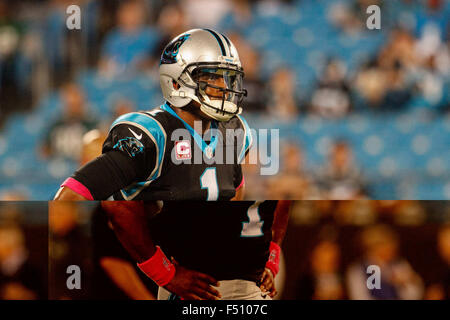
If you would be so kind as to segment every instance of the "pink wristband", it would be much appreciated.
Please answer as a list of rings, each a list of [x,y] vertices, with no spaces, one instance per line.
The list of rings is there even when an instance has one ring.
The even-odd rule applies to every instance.
[[[70,189],[80,195],[89,200],[94,200],[94,199],[92,195],[88,189],[81,183],[73,178],[69,177],[61,184],[61,187],[66,187]]]
[[[266,263],[266,268],[270,269],[275,277],[279,271],[280,256],[281,250],[280,246],[274,242],[270,242],[269,253],[269,257],[267,262]]]
[[[163,287],[171,281],[175,274],[175,267],[168,259],[162,251],[160,247],[156,245],[156,251],[153,256],[146,261],[137,264],[140,269],[159,286]]]

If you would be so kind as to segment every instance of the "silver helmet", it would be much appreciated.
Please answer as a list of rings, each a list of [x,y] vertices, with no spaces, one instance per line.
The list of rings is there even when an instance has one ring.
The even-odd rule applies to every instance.
[[[208,116],[219,121],[227,121],[242,111],[240,105],[247,91],[243,88],[243,78],[244,74],[236,48],[226,36],[209,29],[192,29],[174,38],[165,48],[162,54],[160,64],[160,82],[164,98],[174,107],[183,107],[187,105],[193,100],[200,104],[200,110]]]

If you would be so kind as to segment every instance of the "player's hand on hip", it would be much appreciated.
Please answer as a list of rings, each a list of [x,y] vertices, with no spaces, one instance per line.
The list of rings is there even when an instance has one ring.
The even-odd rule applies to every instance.
[[[268,293],[271,298],[275,296],[277,292],[275,287],[275,283],[273,274],[271,270],[267,268],[266,267],[262,275],[260,283],[260,288],[264,293]]]
[[[172,260],[172,261],[176,266],[176,271],[175,275],[169,283],[165,287],[166,289],[182,298],[186,300],[219,300],[221,297],[220,293],[212,286],[218,287],[219,285],[218,281],[209,275],[182,267],[176,261]]]

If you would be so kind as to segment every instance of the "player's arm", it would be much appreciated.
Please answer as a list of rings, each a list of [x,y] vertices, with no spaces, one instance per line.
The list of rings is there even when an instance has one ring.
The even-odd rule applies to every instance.
[[[103,154],[99,157],[88,163],[79,169],[69,178],[65,180],[60,189],[55,196],[55,200],[105,200],[120,190],[138,181],[145,181],[161,169],[161,158],[165,141],[161,132],[157,130],[147,130],[137,124],[124,120],[133,120],[129,117],[146,117],[139,114],[126,114],[124,119],[119,118],[119,122],[111,129],[103,146]]]
[[[149,212],[156,213],[158,206],[156,203],[144,203],[140,201],[133,201],[129,202],[121,201],[102,201],[102,207],[107,213],[117,237],[124,247],[138,264],[139,268],[158,285],[164,287],[171,292],[185,299],[216,299],[220,298],[219,292],[211,286],[218,286],[217,280],[205,274],[187,269],[177,264],[176,265],[169,260],[162,251],[160,247],[155,246],[151,237],[148,219]]]
[[[126,156],[122,152],[113,150],[105,153],[85,165],[79,169],[69,178],[64,181],[54,198],[56,200],[78,201],[91,200],[101,200],[106,199],[123,188],[133,183],[138,178],[138,172],[134,161]]]
[[[74,191],[68,187],[64,186],[60,187],[56,194],[53,200],[70,201],[85,201],[89,200],[84,196]]]
[[[280,247],[284,239],[288,223],[290,207],[292,202],[291,200],[279,200],[274,214],[274,219],[272,227],[272,242],[276,243]]]
[[[272,298],[276,293],[274,279],[278,272],[279,268],[281,249],[281,245],[285,236],[289,218],[290,205],[292,201],[286,200],[279,200],[276,207],[272,227],[272,240],[269,249],[269,256],[264,273],[263,272],[260,288],[264,291],[268,291]]]

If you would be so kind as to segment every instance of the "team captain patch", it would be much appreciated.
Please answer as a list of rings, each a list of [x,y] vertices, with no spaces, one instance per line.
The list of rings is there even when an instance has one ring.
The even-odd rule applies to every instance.
[[[175,144],[175,152],[176,160],[182,160],[191,159],[191,148],[190,141],[188,140],[183,140],[179,141],[176,141]]]

